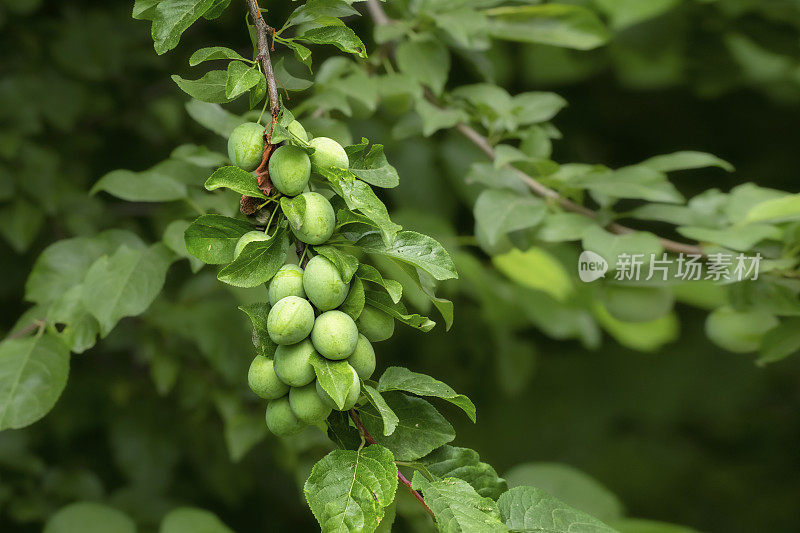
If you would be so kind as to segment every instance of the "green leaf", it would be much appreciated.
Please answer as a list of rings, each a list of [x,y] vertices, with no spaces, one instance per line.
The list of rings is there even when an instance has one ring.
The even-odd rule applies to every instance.
[[[609,265],[609,270],[615,270],[619,256],[623,254],[642,254],[644,260],[649,260],[651,254],[655,254],[659,259],[662,252],[661,244],[656,236],[647,232],[638,232],[622,235],[613,234],[596,225],[585,230],[582,242],[583,249],[595,252],[605,258]]]
[[[384,279],[380,272],[373,266],[366,264],[360,264],[356,273],[357,276],[361,279],[378,285],[384,288],[391,298],[394,303],[399,303],[402,295],[402,285],[395,280],[389,279]]]
[[[428,332],[435,327],[436,323],[428,317],[417,314],[410,314],[402,302],[395,303],[391,301],[390,297],[383,293],[371,291],[365,291],[365,302],[386,313],[399,321],[424,332]]]
[[[366,428],[378,443],[392,450],[397,460],[406,461],[413,461],[428,454],[435,449],[452,441],[455,437],[455,432],[451,424],[427,401],[400,393],[392,392],[383,395],[386,403],[399,419],[395,431],[389,436],[383,435],[384,422],[380,412],[370,405],[358,411]]]
[[[70,357],[68,347],[56,336],[50,333],[42,333],[34,336],[7,340],[0,344],[0,430],[24,428],[40,419],[51,410],[60,396],[66,384],[69,371]]]
[[[613,170],[600,166],[578,165],[564,165],[553,177],[571,187],[584,188],[596,193],[614,198],[620,198],[641,199],[653,202],[674,203],[684,203],[684,198],[668,180],[665,174],[643,165],[635,165]]]
[[[84,306],[81,299],[84,284],[79,284],[72,287],[51,303],[47,310],[45,321],[50,324],[64,326],[60,333],[61,340],[66,343],[71,352],[82,353],[94,346],[101,327],[97,321]]]
[[[347,361],[332,361],[321,357],[312,359],[311,363],[314,368],[317,380],[320,385],[340,409],[344,407],[353,384],[354,373]]]
[[[369,385],[366,384],[362,387],[369,401],[375,408],[382,417],[383,425],[383,436],[389,436],[394,432],[399,422],[399,419],[386,402],[381,394],[376,389]]]
[[[219,70],[213,70],[208,72],[200,78],[196,80],[188,80],[176,75],[171,76],[172,80],[178,85],[180,89],[195,99],[210,103],[226,103],[230,101],[226,91],[228,75],[227,71]]]
[[[324,26],[310,29],[297,38],[317,44],[332,44],[344,52],[355,54],[363,58],[367,57],[365,46],[359,37],[349,28],[345,26]]]
[[[257,444],[267,436],[267,429],[265,425],[263,416],[259,413],[254,413],[246,408],[236,396],[217,393],[214,398],[217,409],[223,419],[225,442],[230,458],[234,462],[238,462]]]
[[[224,187],[243,195],[265,199],[266,197],[261,191],[258,186],[258,179],[252,174],[236,166],[224,166],[216,170],[207,180],[204,185],[207,190],[212,191]]]
[[[294,10],[290,15],[284,25],[283,29],[304,23],[317,21],[320,19],[339,18],[354,15],[361,15],[349,3],[343,0],[310,0]]]
[[[493,246],[507,233],[536,226],[542,221],[547,210],[545,203],[539,198],[528,195],[521,195],[512,191],[501,189],[487,189],[480,194],[475,204],[474,213],[476,228],[476,232],[486,236],[489,246]]]
[[[472,401],[464,395],[458,394],[450,387],[444,383],[424,374],[416,373],[402,367],[389,367],[380,378],[377,389],[381,392],[403,391],[422,396],[436,397],[446,400],[462,409],[472,421],[476,422],[476,410]]]
[[[551,92],[526,92],[518,94],[514,97],[511,104],[512,108],[511,111],[516,120],[519,125],[526,125],[539,123],[549,121],[562,109],[567,106],[567,101],[559,95]]]
[[[152,24],[151,32],[156,52],[160,55],[174,48],[178,43],[183,32],[197,20],[214,5],[215,0],[161,0],[155,7],[151,15]]]
[[[396,169],[389,164],[384,153],[383,144],[373,144],[368,151],[369,141],[363,137],[360,144],[345,147],[350,163],[349,170],[360,179],[374,186],[385,188],[392,188],[399,185],[399,176]]]
[[[353,320],[357,320],[363,310],[365,303],[365,292],[363,284],[360,278],[356,277],[351,282],[348,294],[344,302],[339,306],[339,310],[348,314]]]
[[[127,170],[115,170],[106,174],[98,180],[92,188],[89,194],[95,194],[101,190],[124,200],[134,202],[162,202],[179,200],[187,197],[187,189],[186,185],[173,177],[156,168],[152,168],[142,172],[135,172]],[[189,164],[180,162],[185,165]]]
[[[790,318],[768,331],[763,337],[757,362],[759,365],[763,365],[781,360],[799,351],[800,351],[800,318]]]
[[[43,225],[46,218],[41,208],[25,200],[19,199],[0,210],[0,233],[17,253],[23,253],[30,247]]]
[[[505,476],[510,487],[514,487],[526,485],[535,486],[568,505],[578,510],[586,513],[600,520],[607,521],[619,519],[624,515],[624,508],[619,499],[610,491],[593,478],[581,471],[566,464],[552,463],[525,463],[513,467]]]
[[[206,128],[227,138],[235,128],[246,121],[244,118],[227,111],[217,104],[208,103],[197,100],[190,100],[185,106],[188,113],[193,119]],[[227,155],[225,159],[227,162]]]
[[[232,61],[228,64],[225,91],[225,97],[229,100],[233,100],[246,92],[253,87],[257,85],[263,76],[254,65],[248,65],[240,61]]]
[[[646,2],[642,2],[638,0],[595,0],[596,6],[609,17],[612,27],[619,30],[644,21],[649,20],[662,14],[672,9],[680,3],[680,0],[650,0]]]
[[[464,111],[460,109],[446,108],[441,108],[423,99],[416,101],[415,110],[422,120],[422,132],[425,137],[429,136],[441,129],[448,129],[453,127],[460,123],[469,121],[469,115]]]
[[[305,203],[305,196],[299,195],[292,198],[284,196],[280,197],[280,206],[283,213],[292,227],[297,229],[302,228],[304,223]]]
[[[49,518],[44,527],[43,533],[104,533],[112,531],[116,533],[136,533],[137,529],[134,521],[121,511],[99,503],[91,502],[76,502],[61,508]]]
[[[554,257],[543,248],[533,247],[523,251],[515,248],[507,253],[493,256],[492,261],[496,268],[517,284],[545,292],[557,300],[564,301],[573,291],[573,286],[570,275],[566,271],[563,265]]]
[[[252,339],[253,343],[257,350],[259,355],[263,355],[272,358],[277,346],[271,339],[267,330],[267,319],[270,308],[269,303],[257,302],[237,307],[242,311],[250,318],[253,330]]]
[[[217,516],[208,511],[196,508],[183,507],[174,509],[165,516],[162,521],[158,533],[234,533]]]
[[[371,532],[375,530],[383,517],[385,508],[394,500],[397,487],[397,470],[392,453],[384,447],[377,445],[372,445],[360,450],[334,450],[315,464],[304,486],[304,493],[314,515],[321,527],[323,533]]]
[[[545,532],[552,533],[579,531],[583,533],[613,533],[615,530],[589,515],[573,508],[558,500],[542,490],[528,486],[520,486],[512,489],[500,496],[498,500],[498,505],[502,519],[508,528],[514,531],[525,532]]]
[[[451,533],[492,532],[501,533],[509,531],[500,519],[500,514],[497,504],[491,499],[480,496],[470,484],[463,480],[456,478],[448,478],[438,481],[428,481],[419,471],[415,471],[412,480],[412,487],[416,490],[422,491],[424,500],[434,514],[438,530],[442,533]]]
[[[490,465],[481,461],[477,452],[470,449],[444,445],[421,459],[430,473],[440,478],[457,478],[465,481],[471,485],[480,496],[496,499],[509,488],[504,479],[500,478],[494,468]]]
[[[489,16],[489,31],[495,39],[544,44],[582,50],[592,49],[604,44],[609,39],[608,31],[594,12],[587,8],[574,5],[553,4],[514,6],[494,8],[483,12]]]
[[[224,264],[233,261],[236,243],[246,233],[254,229],[252,225],[247,222],[215,214],[199,216],[187,229],[184,236],[187,250],[201,261],[208,264]]]
[[[744,218],[744,222],[748,223],[764,221],[779,222],[783,222],[800,220],[800,194],[795,194],[758,203],[750,208],[747,212]]]
[[[337,269],[345,283],[349,283],[359,267],[359,262],[356,257],[335,246],[329,245],[321,245],[313,248],[316,253],[325,257],[331,261]]]
[[[450,68],[450,55],[448,49],[441,42],[431,39],[415,40],[404,40],[398,45],[396,51],[396,61],[401,72],[419,83],[428,87],[437,95],[441,94],[447,81]]]
[[[208,20],[213,20],[219,17],[231,3],[231,0],[214,0],[214,4],[203,14],[203,17]]]
[[[186,247],[184,236],[186,230],[192,224],[188,221],[184,220],[173,220],[167,227],[164,232],[162,239],[163,243],[178,256],[189,260],[193,272],[197,272],[202,268],[203,263],[189,253]]]
[[[228,161],[228,157],[218,152],[213,151],[204,146],[200,146],[193,144],[184,144],[175,148],[170,154],[170,158],[178,161],[185,162],[198,167],[207,168],[213,168],[225,165]]]
[[[451,257],[441,244],[431,237],[412,231],[399,231],[390,246],[385,245],[377,235],[371,234],[366,235],[357,242],[364,252],[374,254],[383,255],[419,268],[427,272],[438,280],[457,279],[458,275]]]
[[[101,333],[104,338],[122,317],[138,315],[145,311],[160,292],[165,280],[167,270],[174,258],[174,254],[159,242],[143,250],[133,249],[123,245],[113,255],[101,257],[94,262],[87,272],[83,287],[82,300],[83,304],[98,321],[101,327]]]
[[[195,66],[203,62],[212,60],[229,59],[244,61],[250,61],[243,57],[237,52],[227,47],[219,46],[212,47],[205,47],[197,50],[190,56],[189,63],[190,66]]]
[[[693,151],[680,151],[674,153],[656,156],[643,161],[640,165],[645,166],[659,172],[668,172],[687,169],[695,169],[715,166],[730,172],[735,170],[732,164],[709,153]]]
[[[293,75],[286,69],[285,62],[285,57],[281,57],[274,65],[274,69],[275,77],[279,87],[288,91],[302,91],[312,86],[314,82],[310,80],[297,77]]]
[[[783,236],[783,231],[777,227],[765,224],[752,224],[747,226],[732,227],[725,229],[715,229],[702,227],[684,226],[676,228],[677,232],[685,237],[702,242],[717,244],[738,251],[748,251],[763,240],[781,240]]]
[[[217,278],[226,283],[238,287],[256,287],[269,281],[285,262],[287,252],[289,245],[289,235],[284,225],[270,239],[263,241],[254,241],[247,244],[242,250],[239,256],[219,271]]]

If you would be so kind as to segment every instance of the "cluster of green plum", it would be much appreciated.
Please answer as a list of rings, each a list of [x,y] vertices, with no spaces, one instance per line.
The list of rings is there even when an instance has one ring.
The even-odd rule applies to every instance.
[[[359,401],[362,380],[368,379],[376,369],[375,353],[371,343],[390,338],[394,329],[394,318],[373,307],[365,306],[357,320],[339,309],[348,296],[350,284],[343,280],[337,267],[323,255],[315,255],[303,267],[290,263],[282,266],[269,283],[268,298],[271,307],[267,317],[267,333],[277,346],[273,359],[259,354],[252,362],[248,374],[248,383],[253,392],[269,401],[266,412],[266,424],[275,435],[286,436],[295,434],[308,424],[321,424],[334,409],[349,410]],[[308,190],[312,170],[324,167],[349,168],[347,152],[333,139],[318,137],[310,140],[301,124],[295,120],[288,128],[296,143],[315,148],[311,155],[291,141],[276,149],[269,159],[269,175],[274,186],[283,196],[304,196],[305,206],[300,223],[289,223],[295,238],[306,245],[321,245],[332,236],[335,225],[335,212],[325,195]],[[233,163],[251,172],[260,164],[263,147],[263,126],[248,122],[236,128],[228,141],[229,155]],[[344,406],[340,409],[316,379],[315,367],[325,360],[346,361],[352,374],[352,385]],[[254,231],[243,235],[235,247],[237,256],[248,242],[272,238],[263,232]]]

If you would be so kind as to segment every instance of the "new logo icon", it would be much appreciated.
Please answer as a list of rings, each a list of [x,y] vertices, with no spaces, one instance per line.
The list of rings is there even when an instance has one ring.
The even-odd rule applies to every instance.
[[[608,262],[601,256],[594,252],[586,250],[580,254],[578,262],[578,275],[582,282],[591,282],[604,276],[608,269]]]

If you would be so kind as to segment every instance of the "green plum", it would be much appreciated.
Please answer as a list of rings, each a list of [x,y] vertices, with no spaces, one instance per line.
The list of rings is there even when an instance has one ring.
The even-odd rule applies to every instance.
[[[293,387],[298,387],[306,385],[312,382],[316,378],[313,362],[321,359],[308,338],[298,343],[291,345],[278,346],[275,353],[274,364],[275,373],[282,382]]]
[[[235,248],[234,255],[234,259],[238,258],[245,246],[251,242],[258,241],[267,241],[271,239],[271,236],[267,235],[262,231],[255,230],[245,233],[237,242]]]
[[[334,309],[342,304],[346,298],[349,290],[349,283],[344,282],[339,271],[333,263],[322,255],[317,255],[308,261],[303,276],[303,287],[308,298],[321,312]]]
[[[305,142],[308,142],[308,135],[305,129],[299,121],[293,120],[287,127],[288,131],[296,137],[300,139]]]
[[[301,198],[304,205],[299,224],[290,220],[292,230],[295,236],[304,243],[315,245],[321,244],[329,239],[334,230],[336,222],[334,210],[329,201],[319,193],[313,192],[304,192],[296,198]]]
[[[287,144],[278,148],[270,157],[268,166],[270,178],[274,186],[283,194],[289,196],[295,196],[301,193],[307,186],[311,170],[310,158],[304,150],[296,146]]]
[[[376,366],[376,358],[374,349],[369,341],[363,334],[359,334],[357,344],[354,351],[347,360],[350,365],[354,368],[362,380],[368,379],[374,371]]]
[[[327,137],[317,137],[308,142],[316,150],[310,157],[313,170],[324,169],[334,167],[347,169],[349,166],[349,159],[345,150],[339,143],[332,139]]]
[[[366,305],[359,316],[356,322],[359,331],[371,342],[377,342],[385,340],[392,336],[394,329],[394,318],[370,305]]]
[[[311,334],[311,341],[319,354],[329,359],[336,360],[345,359],[351,355],[356,348],[359,336],[357,326],[351,317],[342,311],[332,310],[323,313],[316,319]]]
[[[310,383],[302,387],[292,387],[289,396],[289,402],[292,410],[297,417],[302,421],[309,424],[313,424],[326,419],[331,412],[332,408],[325,403],[316,392],[316,384]]]
[[[314,311],[309,301],[297,296],[288,296],[278,301],[269,311],[267,319],[267,330],[271,339],[278,345],[288,345],[298,343],[309,335],[313,327],[314,321]]]
[[[252,391],[263,399],[276,399],[286,395],[289,391],[289,386],[282,382],[278,377],[274,369],[273,360],[261,355],[257,355],[253,360],[249,368],[248,375],[248,383]]]
[[[270,305],[274,305],[280,300],[288,296],[296,296],[302,298],[307,298],[303,286],[303,269],[297,265],[291,264],[286,264],[281,267],[273,277],[269,284],[268,296]]]
[[[247,122],[236,127],[231,134],[228,140],[228,156],[233,165],[237,166],[249,172],[254,170],[261,164],[265,142],[263,136],[265,128],[260,124],[251,122]]]
[[[302,430],[307,424],[298,419],[290,407],[289,398],[285,395],[284,397],[270,401],[267,406],[266,413],[266,423],[270,431],[275,435],[284,437],[296,434]]]
[[[354,407],[360,395],[361,389],[360,379],[356,371],[348,365],[352,373],[353,379],[353,383],[345,401],[344,407],[340,409],[335,403],[328,393],[324,390],[318,380],[316,383],[316,391],[319,396],[326,405],[333,409],[341,411],[346,411]]]

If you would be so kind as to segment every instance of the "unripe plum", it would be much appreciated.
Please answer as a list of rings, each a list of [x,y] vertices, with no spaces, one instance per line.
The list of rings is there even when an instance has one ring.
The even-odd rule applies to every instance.
[[[267,319],[267,330],[271,339],[278,345],[289,345],[297,343],[306,338],[312,330],[314,322],[314,312],[310,303],[306,300],[297,296],[288,296],[278,301],[270,310]]]
[[[282,398],[270,401],[267,406],[266,413],[266,423],[270,431],[277,436],[288,436],[296,434],[305,427],[305,423],[298,419],[292,410],[287,395]]]
[[[301,193],[308,183],[311,170],[310,158],[304,150],[296,146],[287,144],[278,148],[270,157],[268,166],[270,178],[274,186],[283,194],[289,196],[294,196]]]
[[[269,286],[268,295],[270,305],[274,306],[279,300],[289,296],[293,296],[305,298],[306,296],[303,286],[303,269],[297,265],[291,264],[286,264],[279,269],[270,282]]]
[[[282,382],[278,377],[274,369],[273,360],[261,355],[257,355],[253,360],[249,368],[248,375],[248,383],[251,390],[260,397],[268,400],[280,398],[289,392],[289,386]]]
[[[359,336],[357,326],[350,316],[341,311],[331,310],[323,313],[316,319],[311,334],[311,341],[319,354],[329,359],[336,360],[345,359],[351,355],[356,348]]]
[[[368,379],[374,371],[376,366],[376,358],[374,349],[369,341],[363,334],[359,334],[357,345],[354,351],[347,360],[350,365],[354,368],[362,380]]]
[[[237,242],[235,248],[234,255],[234,259],[238,258],[245,246],[251,242],[258,241],[266,241],[271,239],[271,236],[267,235],[262,231],[255,230],[245,233]]]
[[[305,199],[305,208],[300,226],[296,226],[292,223],[292,230],[294,234],[298,239],[307,244],[318,245],[327,241],[333,233],[336,223],[334,210],[330,203],[325,197],[318,193],[314,192],[305,192],[300,195]]]
[[[286,346],[278,346],[275,353],[274,364],[274,369],[278,378],[286,384],[295,387],[300,387],[311,383],[316,377],[314,368],[312,363],[315,359],[320,361],[320,356],[315,350],[310,340],[306,339],[298,343]]]
[[[302,387],[293,387],[289,394],[289,402],[292,410],[297,417],[305,423],[312,424],[326,419],[331,412],[332,408],[327,405],[319,396],[316,391],[316,386],[313,382]]]
[[[323,389],[318,380],[316,383],[316,391],[317,393],[324,403],[333,409],[341,411],[346,411],[354,407],[360,395],[361,387],[359,376],[355,370],[351,367],[349,367],[352,372],[353,380],[353,384],[345,401],[345,405],[340,409],[327,392]]]
[[[299,121],[295,120],[289,124],[287,128],[289,132],[303,141],[308,143],[308,135],[305,129]]]
[[[317,255],[308,261],[303,276],[303,287],[308,298],[319,310],[324,311],[334,309],[342,304],[346,298],[349,290],[349,283],[344,282],[339,271],[332,262],[322,255]]]
[[[264,142],[263,135],[265,128],[260,124],[251,122],[247,122],[236,127],[231,134],[228,140],[228,156],[233,165],[235,165],[249,172],[254,170],[260,165],[263,156]]]
[[[385,340],[392,336],[394,329],[394,318],[372,306],[366,305],[359,316],[356,322],[359,331],[371,342],[377,342]]]
[[[332,139],[327,137],[317,137],[308,142],[316,151],[310,156],[312,167],[316,170],[323,168],[323,169],[334,167],[347,169],[349,166],[349,159],[345,150],[339,143]]]

